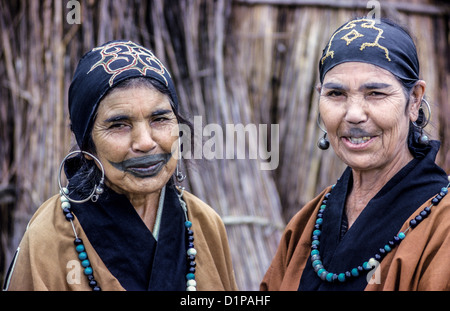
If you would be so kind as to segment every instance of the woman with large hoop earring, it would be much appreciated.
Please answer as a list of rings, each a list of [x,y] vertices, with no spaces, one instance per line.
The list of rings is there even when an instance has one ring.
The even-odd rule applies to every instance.
[[[180,171],[181,143],[178,134],[180,124],[191,125],[179,112],[179,103],[169,71],[151,51],[131,41],[112,41],[93,49],[81,58],[69,90],[69,110],[72,130],[78,146],[62,160],[57,177],[60,193],[42,204],[31,220],[12,262],[3,290],[61,290],[157,291],[237,290],[225,226],[217,213],[208,205],[179,185],[187,176]],[[64,173],[68,182],[62,181]]]

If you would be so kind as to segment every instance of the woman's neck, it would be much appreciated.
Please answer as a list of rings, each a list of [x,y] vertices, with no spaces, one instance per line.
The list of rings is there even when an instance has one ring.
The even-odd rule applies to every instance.
[[[160,192],[143,195],[127,195],[130,202],[144,223],[150,231],[153,231],[154,225],[155,224],[160,195],[161,191]]]
[[[152,233],[155,222],[159,203],[159,199],[161,194],[162,189],[149,193],[142,194],[138,193],[132,193],[126,192],[119,188],[113,185],[107,180],[106,182],[107,186],[117,193],[125,195],[128,199],[144,223]]]
[[[358,170],[352,169],[353,185],[347,197],[345,211],[347,216],[349,229],[356,220],[360,214],[370,201],[386,184],[393,177],[406,165],[413,159],[412,155],[408,152],[405,156],[397,158],[397,160],[390,163],[387,166],[380,169],[366,171],[364,170]]]

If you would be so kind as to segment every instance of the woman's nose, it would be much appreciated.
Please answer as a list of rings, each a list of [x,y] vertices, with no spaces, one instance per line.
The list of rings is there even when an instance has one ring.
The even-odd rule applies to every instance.
[[[345,116],[345,121],[352,124],[357,124],[362,123],[367,121],[368,117],[366,110],[366,106],[363,98],[357,98],[353,97],[353,98],[349,97],[346,104],[347,108]]]
[[[152,130],[149,125],[139,125],[141,126],[137,126],[133,129],[132,142],[132,149],[134,152],[141,153],[146,153],[154,149],[157,145],[156,141],[153,139],[152,134]]]

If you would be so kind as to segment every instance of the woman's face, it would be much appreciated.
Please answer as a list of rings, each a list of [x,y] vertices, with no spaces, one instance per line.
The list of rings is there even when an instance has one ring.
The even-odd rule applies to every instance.
[[[178,140],[178,122],[170,104],[168,96],[163,94],[157,90],[146,87],[134,87],[114,90],[101,101],[93,127],[92,137],[96,150],[96,154],[104,167],[107,185],[116,192],[128,195],[141,194],[146,194],[160,190],[168,181],[175,171],[177,161],[176,155],[172,156],[171,152],[173,144]]]
[[[411,157],[407,145],[409,122],[417,119],[420,100],[412,99],[410,104],[407,108],[407,99],[401,84],[390,72],[371,64],[355,62],[349,62],[338,65],[329,71],[325,76],[320,92],[319,110],[327,131],[329,140],[335,152],[344,162],[355,170],[361,170],[382,169],[391,164]]]

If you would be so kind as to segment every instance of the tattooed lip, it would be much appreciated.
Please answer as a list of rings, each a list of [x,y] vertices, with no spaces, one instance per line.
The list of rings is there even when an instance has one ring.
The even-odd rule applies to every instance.
[[[373,137],[367,136],[363,137],[347,137],[347,139],[351,141],[354,144],[361,144],[366,142],[370,140]]]
[[[342,138],[344,142],[347,147],[348,148],[352,150],[363,150],[367,147],[375,140],[377,136],[364,136],[362,137],[344,137]]]
[[[170,153],[166,153],[162,154],[157,154],[140,157],[132,158],[125,160],[121,162],[115,162],[109,161],[114,167],[118,169],[131,174],[136,177],[143,178],[153,177],[156,176],[170,159],[171,155]]]
[[[365,147],[369,145],[369,143],[375,139],[378,135],[367,132],[367,131],[360,128],[350,128],[348,131],[344,132],[342,136],[341,137],[349,148],[353,148],[360,149]]]

